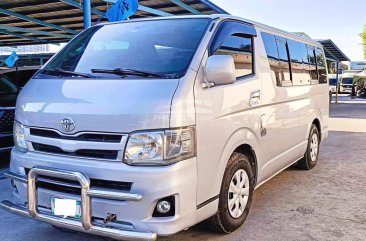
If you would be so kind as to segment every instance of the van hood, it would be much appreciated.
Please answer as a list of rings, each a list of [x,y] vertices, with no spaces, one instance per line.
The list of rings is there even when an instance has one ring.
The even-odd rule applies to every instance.
[[[140,78],[116,79],[92,79],[72,78],[70,79],[32,79],[22,90],[17,101],[16,116],[16,120],[27,126],[55,129],[63,132],[60,123],[64,118],[71,118],[75,123],[75,129],[67,134],[73,134],[82,131],[126,133],[132,132],[137,130],[169,128],[170,109],[173,96],[178,85],[179,79],[144,79]]]

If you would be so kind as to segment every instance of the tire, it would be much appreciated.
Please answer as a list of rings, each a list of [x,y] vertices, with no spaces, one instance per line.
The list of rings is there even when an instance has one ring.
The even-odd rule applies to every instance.
[[[332,91],[329,91],[329,103],[333,102],[332,101],[332,97],[333,95]]]
[[[254,187],[254,182],[253,173],[249,159],[246,155],[239,153],[233,153],[233,154],[228,162],[224,175],[219,196],[219,206],[216,214],[208,220],[211,230],[215,232],[227,234],[232,232],[239,228],[245,221],[248,215],[252,200]],[[241,198],[239,194],[235,194],[240,186],[242,187]],[[235,187],[230,188],[231,182]],[[236,180],[238,179],[242,181],[238,183]],[[230,200],[231,205],[228,204]]]
[[[320,138],[319,131],[316,125],[312,124],[310,131],[308,140],[308,144],[306,152],[304,156],[298,163],[300,168],[304,170],[309,170],[315,167],[317,163],[319,154],[319,150]]]

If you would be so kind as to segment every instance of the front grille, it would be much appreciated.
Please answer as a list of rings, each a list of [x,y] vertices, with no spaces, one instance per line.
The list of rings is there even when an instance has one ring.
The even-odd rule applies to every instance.
[[[92,158],[105,159],[111,159],[109,160],[117,159],[118,155],[118,151],[104,150],[78,150],[74,152],[69,152],[65,151],[58,147],[54,146],[37,143],[33,142],[32,145],[34,150],[36,151],[49,153],[54,154],[64,155],[78,157]]]
[[[13,126],[15,114],[15,110],[5,110],[4,112],[0,111],[0,133],[12,133],[13,129]]]
[[[80,183],[76,181],[72,180],[63,179],[59,178],[39,175],[37,178],[37,188],[41,188],[53,191],[62,192],[71,194],[80,195],[81,191]],[[119,191],[125,191],[129,192],[131,190],[132,184],[131,182],[122,182],[103,180],[90,178],[91,189],[97,189]],[[28,176],[30,170],[29,168],[25,168],[25,172]]]
[[[36,136],[51,138],[80,141],[102,142],[114,143],[118,143],[122,140],[122,135],[112,134],[87,133],[78,135],[79,136],[72,136],[62,135],[55,131],[51,130],[40,129],[34,128],[30,128],[30,134]]]

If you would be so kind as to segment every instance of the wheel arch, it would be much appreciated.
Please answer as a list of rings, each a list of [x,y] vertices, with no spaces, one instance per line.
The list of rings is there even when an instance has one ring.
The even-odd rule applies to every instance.
[[[249,159],[253,174],[254,178],[254,186],[255,186],[257,182],[258,172],[258,168],[257,157],[255,152],[252,147],[248,144],[242,144],[235,149],[233,153],[236,152],[246,155]]]
[[[250,159],[251,165],[253,168],[253,173],[255,177],[255,184],[257,183],[259,174],[261,157],[260,152],[260,147],[257,135],[251,130],[247,128],[241,128],[232,134],[228,140],[225,146],[221,155],[215,185],[216,193],[220,192],[222,182],[227,164],[230,158],[234,152],[239,152],[247,155]]]

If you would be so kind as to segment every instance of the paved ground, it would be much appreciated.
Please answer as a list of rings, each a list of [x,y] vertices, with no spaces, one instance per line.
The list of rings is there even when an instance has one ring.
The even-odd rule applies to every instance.
[[[362,125],[348,130],[348,126],[355,126],[355,122],[362,123],[366,127],[366,105],[337,104],[331,106],[331,115],[335,117],[330,124],[331,133],[328,140],[322,144],[319,164],[312,171],[301,171],[292,167],[283,172],[256,190],[251,212],[245,225],[235,233],[226,236],[209,233],[201,224],[171,237],[160,239],[166,241],[195,240],[200,241],[207,240],[264,241],[269,240],[273,241],[292,240],[296,241],[309,240],[365,240],[366,234],[366,180],[365,176],[366,164],[365,134]],[[105,239],[83,234],[71,234],[59,232],[48,225],[25,219],[0,211],[0,241],[62,241],[66,240],[85,241],[96,241]],[[9,180],[0,180],[0,199],[9,198]],[[5,163],[0,170],[0,175],[7,168]]]

